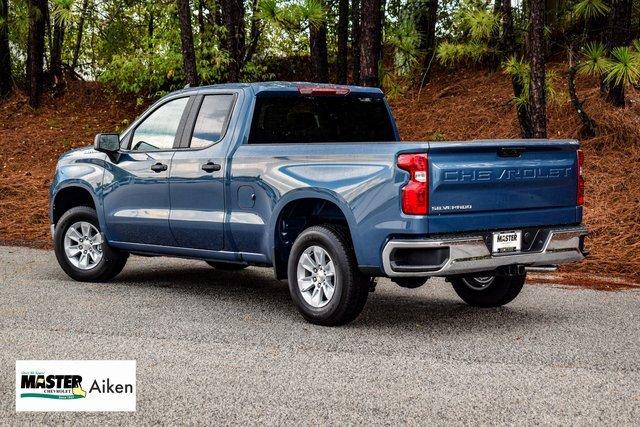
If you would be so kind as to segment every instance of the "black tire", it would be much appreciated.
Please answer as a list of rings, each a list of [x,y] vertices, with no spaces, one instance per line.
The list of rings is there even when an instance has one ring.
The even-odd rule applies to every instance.
[[[498,307],[507,304],[516,298],[522,289],[526,278],[526,274],[515,276],[497,276],[478,274],[477,275],[460,277],[449,279],[457,295],[468,304],[475,307]],[[486,281],[490,278],[490,282]]]
[[[76,267],[69,261],[65,253],[64,246],[64,239],[66,231],[70,226],[79,221],[85,221],[90,223],[100,231],[100,227],[95,209],[89,207],[81,206],[72,208],[64,213],[56,225],[54,236],[54,251],[59,264],[68,276],[77,281],[90,282],[101,282],[110,280],[122,271],[128,258],[128,254],[117,250],[108,246],[104,239],[101,247],[102,251],[102,258],[96,266],[88,270],[83,270]]]
[[[230,271],[239,271],[244,269],[248,267],[248,265],[235,263],[231,263],[211,261],[205,261],[207,264],[214,268],[219,270]]]
[[[401,287],[409,289],[414,289],[418,288],[422,286],[427,282],[428,278],[426,277],[404,277],[402,278],[393,278],[392,281]]]
[[[306,320],[312,323],[325,326],[337,326],[351,322],[358,316],[364,307],[368,296],[370,278],[362,275],[359,270],[347,228],[342,226],[329,224],[320,226],[312,226],[302,232],[295,241],[292,247],[288,262],[288,280],[291,297]],[[319,246],[327,252],[333,261],[335,271],[334,288],[333,296],[325,306],[316,308],[306,302],[298,285],[297,272],[298,261],[303,252],[312,246]]]

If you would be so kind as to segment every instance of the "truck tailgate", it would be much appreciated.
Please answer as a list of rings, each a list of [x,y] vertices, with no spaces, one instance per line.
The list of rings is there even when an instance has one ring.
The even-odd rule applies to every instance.
[[[575,212],[576,204],[578,166],[576,153],[579,145],[576,141],[560,140],[522,140],[516,141],[482,141],[462,143],[431,143],[429,151],[429,215],[460,215],[476,213],[474,228],[492,228],[493,221],[488,220],[485,227],[480,227],[476,220],[481,217],[489,218],[494,215],[504,218],[519,211],[539,210],[545,213],[544,222],[566,223],[574,221],[575,217],[566,213]],[[559,212],[556,220],[548,216],[555,211]]]

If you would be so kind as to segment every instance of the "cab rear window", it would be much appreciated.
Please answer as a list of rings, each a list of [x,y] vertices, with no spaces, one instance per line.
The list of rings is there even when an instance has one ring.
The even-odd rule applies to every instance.
[[[286,96],[271,95],[257,97],[248,144],[291,143],[370,142],[391,141],[396,140],[387,106],[382,98],[362,96]]]

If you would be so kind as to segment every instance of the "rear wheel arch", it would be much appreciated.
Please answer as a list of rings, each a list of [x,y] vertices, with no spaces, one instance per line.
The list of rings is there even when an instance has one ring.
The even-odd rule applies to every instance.
[[[329,224],[343,225],[349,234],[349,238],[353,241],[352,236],[353,230],[352,226],[353,220],[351,213],[340,200],[323,195],[311,194],[292,198],[282,203],[279,209],[274,212],[270,236],[271,236],[272,260],[277,278],[282,279],[287,278],[287,264],[292,245],[298,236],[306,229],[316,225]]]

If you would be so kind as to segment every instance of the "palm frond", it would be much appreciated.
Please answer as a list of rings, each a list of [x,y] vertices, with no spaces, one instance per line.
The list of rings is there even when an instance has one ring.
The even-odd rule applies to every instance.
[[[599,42],[590,42],[582,49],[582,60],[578,62],[577,67],[579,73],[584,75],[597,76],[599,77],[607,72],[609,68],[609,61],[605,54],[605,46]]]
[[[608,83],[612,83],[615,85],[620,85],[633,84],[637,83],[640,78],[640,62],[638,59],[636,54],[628,47],[617,47],[612,50],[611,55],[612,56],[605,80]]]
[[[610,7],[602,0],[579,0],[574,6],[572,11],[575,18],[586,20],[606,15],[610,11]]]

